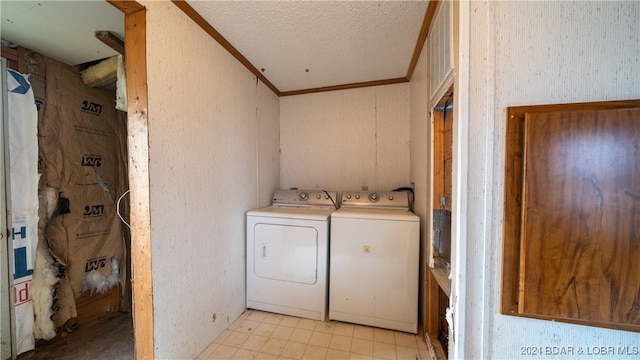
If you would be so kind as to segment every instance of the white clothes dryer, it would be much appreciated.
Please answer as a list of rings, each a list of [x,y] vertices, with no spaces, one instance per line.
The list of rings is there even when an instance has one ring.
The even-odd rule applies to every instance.
[[[351,192],[347,191],[342,194],[340,209],[331,214],[330,284],[329,319],[413,333],[417,333],[418,321],[419,257],[419,217],[410,211],[408,193],[404,192]]]
[[[337,193],[325,191],[279,190],[274,193],[272,206],[247,212],[247,308],[324,321],[326,317],[328,302],[328,260],[330,225],[330,215],[336,208]]]

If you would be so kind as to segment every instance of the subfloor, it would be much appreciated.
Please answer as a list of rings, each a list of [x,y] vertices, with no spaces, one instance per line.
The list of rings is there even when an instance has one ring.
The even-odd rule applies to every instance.
[[[115,359],[122,360],[134,359],[134,339],[131,313],[118,313],[107,317],[103,317],[86,324],[80,324],[73,333],[64,333],[49,341],[37,341],[35,350],[24,353],[18,356],[18,360],[76,360],[80,359],[103,360],[111,360]]]
[[[406,360],[431,359],[423,336],[401,332],[333,321],[318,321],[253,310],[247,310],[205,350],[196,358],[200,360],[211,359],[369,359]]]

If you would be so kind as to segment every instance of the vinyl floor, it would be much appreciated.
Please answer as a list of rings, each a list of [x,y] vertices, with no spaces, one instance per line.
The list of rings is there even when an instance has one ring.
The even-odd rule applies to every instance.
[[[419,335],[334,321],[317,321],[253,310],[247,310],[205,350],[196,358],[200,360],[211,359],[321,359],[368,359],[407,360],[430,359],[425,340]]]

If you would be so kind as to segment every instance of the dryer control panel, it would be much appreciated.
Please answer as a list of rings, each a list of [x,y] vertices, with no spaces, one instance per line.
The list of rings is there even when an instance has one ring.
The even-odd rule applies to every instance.
[[[315,190],[278,190],[274,193],[273,200],[273,205],[288,206],[329,206],[336,207],[338,198],[337,192],[333,191]]]
[[[394,208],[404,208],[409,209],[409,197],[407,192],[401,191],[343,191],[341,199],[341,206],[381,207]]]

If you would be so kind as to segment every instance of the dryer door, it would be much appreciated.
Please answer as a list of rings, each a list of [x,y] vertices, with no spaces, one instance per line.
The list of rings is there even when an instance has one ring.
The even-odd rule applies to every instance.
[[[318,254],[318,231],[313,227],[257,223],[254,228],[253,251],[253,270],[256,277],[268,279],[313,285],[317,282]]]

